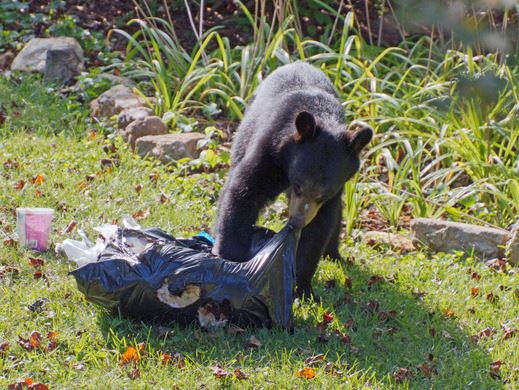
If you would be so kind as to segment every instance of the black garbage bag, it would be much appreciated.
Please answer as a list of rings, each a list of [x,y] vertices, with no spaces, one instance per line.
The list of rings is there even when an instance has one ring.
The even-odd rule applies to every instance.
[[[286,328],[292,328],[292,307],[295,284],[295,261],[299,232],[287,225],[277,234],[267,229],[257,228],[253,240],[253,253],[257,254],[249,261],[241,263],[232,262],[211,255],[212,242],[202,237],[195,237],[191,239],[178,239],[157,228],[142,230],[119,228],[115,237],[99,255],[96,262],[89,263],[71,272],[77,281],[78,287],[88,299],[101,306],[119,311],[123,314],[133,318],[150,321],[175,321],[182,324],[186,324],[198,321],[203,327],[218,327],[230,323],[242,326],[257,326],[270,327],[277,325]]]

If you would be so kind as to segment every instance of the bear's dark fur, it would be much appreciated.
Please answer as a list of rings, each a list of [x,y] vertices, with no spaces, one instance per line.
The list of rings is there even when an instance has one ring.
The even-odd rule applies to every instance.
[[[221,193],[216,228],[216,244],[213,252],[224,258],[236,261],[246,261],[252,256],[249,251],[252,232],[261,209],[285,190],[289,198],[289,224],[303,228],[298,249],[296,266],[298,293],[311,294],[311,282],[320,258],[323,254],[339,259],[338,243],[341,221],[341,198],[345,182],[359,170],[359,152],[372,139],[372,129],[362,128],[354,132],[346,130],[345,115],[336,91],[327,77],[317,68],[302,62],[298,62],[280,67],[261,83],[238,129],[233,142],[231,168],[228,179]]]

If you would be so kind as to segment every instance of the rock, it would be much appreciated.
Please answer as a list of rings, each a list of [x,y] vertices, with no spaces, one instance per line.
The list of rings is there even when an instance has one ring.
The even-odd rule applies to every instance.
[[[390,246],[392,249],[403,252],[410,252],[415,250],[412,240],[402,235],[391,233],[379,231],[367,231],[363,236],[362,241],[371,246],[375,246],[384,245]]]
[[[503,256],[504,252],[503,247],[509,236],[509,232],[505,230],[474,225],[464,223],[460,223],[424,218],[416,218],[411,221],[411,230],[414,244],[420,243],[424,244],[434,251],[440,252],[464,251],[468,253],[474,251],[474,255],[482,259],[499,258]]]
[[[130,123],[126,129],[122,134],[124,139],[129,142],[132,148],[135,148],[136,142],[139,138],[146,136],[168,134],[168,128],[162,121],[159,117],[155,116],[149,116],[144,118],[136,120]]]
[[[519,265],[519,219],[511,229],[510,237],[507,243],[505,252],[508,260],[511,264],[515,265]]]
[[[0,54],[0,70],[7,69],[8,69],[14,58],[14,54],[12,52],[8,51],[7,52]]]
[[[117,85],[102,94],[96,99],[91,102],[90,105],[92,112],[92,116],[97,117],[110,117],[117,114],[126,109],[137,107],[141,107],[145,105],[145,101],[134,93],[129,87],[122,85]]]
[[[38,72],[44,73],[47,66],[48,56],[48,51],[65,50],[73,50],[78,60],[77,63],[78,66],[77,73],[81,71],[83,60],[83,51],[80,45],[74,38],[66,37],[55,37],[53,38],[33,38],[28,43],[18,54],[11,65],[11,70]],[[56,55],[53,56],[54,60],[56,59]]]
[[[69,48],[65,49],[48,50],[46,60],[44,72],[44,79],[47,81],[51,81],[65,83],[74,78],[80,71],[82,67],[82,61],[73,49]]]
[[[196,148],[198,141],[204,139],[204,135],[199,133],[192,132],[190,133],[182,133],[152,136],[146,136],[138,139],[136,143],[136,147],[138,154],[142,157],[149,155],[158,159],[163,163],[168,163],[174,160],[178,160],[184,158],[196,158],[200,155]]]
[[[153,112],[150,108],[144,107],[133,107],[135,108],[124,109],[118,116],[118,125],[119,129],[123,129],[127,127],[132,121],[143,119],[149,116],[153,116]]]

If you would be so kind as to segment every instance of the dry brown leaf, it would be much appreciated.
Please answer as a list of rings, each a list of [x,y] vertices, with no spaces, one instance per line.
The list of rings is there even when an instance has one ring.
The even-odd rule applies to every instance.
[[[139,184],[135,186],[135,191],[138,193],[140,193],[143,187],[141,184]]]
[[[217,365],[213,366],[212,371],[213,375],[218,379],[225,378],[229,376],[230,375],[228,371],[221,366],[220,364],[215,364]]]
[[[44,264],[44,260],[40,258],[37,258],[29,257],[29,265],[32,267],[38,268],[43,266]]]
[[[144,209],[146,210],[140,210],[136,212],[133,213],[132,216],[134,219],[139,220],[146,218],[150,214],[150,210],[148,209]]]
[[[317,354],[319,355],[315,355],[308,357],[304,360],[304,364],[307,366],[311,367],[315,367],[320,365],[324,362],[325,358],[325,355],[323,354]]]
[[[134,347],[130,346],[129,346],[125,352],[121,355],[120,362],[123,365],[133,362],[135,363],[139,362],[140,358],[138,351]]]
[[[480,289],[479,287],[472,287],[471,289],[471,293],[472,297],[477,297],[479,295]]]
[[[450,308],[446,308],[442,310],[443,315],[448,318],[452,318],[456,317],[455,311]]]
[[[76,228],[77,224],[77,222],[73,220],[74,221],[71,221],[63,231],[62,234],[66,234],[70,233]]]
[[[13,187],[14,187],[15,190],[21,190],[23,189],[25,185],[25,181],[21,179],[19,180],[15,183]]]
[[[299,377],[306,379],[312,379],[316,377],[316,373],[314,369],[310,367],[305,367],[301,369],[300,369],[296,372],[296,376]]]
[[[327,324],[333,321],[334,317],[330,312],[326,311],[324,311],[323,314],[323,322],[327,323]]]
[[[244,380],[248,379],[248,377],[240,368],[236,368],[234,371],[234,375],[236,379],[240,380]]]
[[[406,380],[410,379],[413,375],[413,374],[409,369],[405,368],[402,367],[393,373],[393,377],[396,383],[401,383]]]
[[[30,179],[31,184],[40,185],[42,185],[44,181],[44,176],[39,174],[34,176]]]
[[[128,377],[132,380],[134,380],[140,378],[140,372],[139,368],[135,366],[129,373],[128,371]]]

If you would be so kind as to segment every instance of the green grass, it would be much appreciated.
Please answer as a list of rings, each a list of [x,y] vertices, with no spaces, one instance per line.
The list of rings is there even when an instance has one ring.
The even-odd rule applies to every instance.
[[[192,388],[212,387],[333,388],[517,388],[519,384],[519,335],[504,340],[504,326],[519,328],[518,274],[511,271],[497,272],[469,257],[421,252],[399,255],[387,250],[376,250],[349,240],[341,245],[342,255],[355,261],[349,265],[322,261],[314,284],[323,301],[298,303],[295,308],[296,326],[293,335],[281,330],[250,329],[243,335],[231,335],[222,330],[210,335],[194,326],[183,328],[168,323],[163,328],[114,316],[86,301],[68,273],[75,266],[51,251],[41,255],[45,262],[42,271],[46,278],[35,279],[28,258],[36,254],[17,247],[0,245],[0,270],[8,266],[17,267],[18,273],[4,272],[0,277],[0,342],[9,341],[10,349],[0,356],[0,388],[28,377],[56,388]],[[149,210],[149,215],[139,222],[146,226],[159,226],[177,235],[189,235],[211,226],[215,218],[217,198],[224,172],[183,176],[178,169],[168,169],[137,157],[119,140],[109,140],[104,126],[90,123],[84,110],[76,108],[51,93],[33,77],[21,81],[0,79],[0,104],[6,112],[7,120],[0,128],[0,235],[11,234],[15,226],[14,209],[19,206],[43,206],[57,209],[50,241],[56,243],[70,237],[77,238],[77,231],[62,233],[73,219],[91,236],[93,227],[141,210]],[[58,332],[56,350],[26,352],[18,343],[18,335],[27,338],[33,329],[44,335],[50,331]],[[304,359],[320,352],[344,374],[339,377],[326,372],[324,365],[316,368],[316,378],[309,380],[297,377],[296,372],[305,366]],[[120,357],[127,347],[142,342],[147,345],[138,365],[141,378],[129,379],[130,366],[121,366]],[[334,315],[329,342],[319,342],[316,327],[326,309]],[[231,372],[238,367],[250,377],[245,382],[233,378],[215,379],[211,368],[218,363]],[[161,365],[161,352],[184,354],[186,362],[185,369]],[[100,161],[111,156],[103,147],[114,142],[119,165],[111,169],[102,168]],[[408,368],[413,374],[402,383],[396,383],[393,374],[400,368]],[[492,336],[474,342],[471,337],[489,327],[496,329]],[[493,379],[489,373],[490,363],[501,360],[500,378]],[[243,346],[252,334],[263,343],[257,350]],[[40,312],[33,312],[27,307],[40,298],[48,299]],[[344,344],[332,333],[336,330],[348,333],[352,345]],[[396,311],[395,319],[381,320],[379,312]],[[425,363],[433,374],[428,377],[416,367]],[[267,225],[279,227],[282,222],[275,216],[267,221]],[[42,185],[31,184],[31,177],[43,174]],[[370,277],[382,275],[385,281],[369,285]],[[344,322],[351,319],[357,324],[355,330],[345,328]],[[13,105],[23,107],[19,115],[13,115]],[[26,183],[20,191],[14,187],[20,179]],[[345,293],[351,294],[354,303],[345,303]],[[472,286],[480,289],[477,297],[471,295]],[[8,160],[16,160],[20,165],[2,164]],[[171,200],[160,203],[161,192]],[[351,291],[346,286],[346,278],[352,278]],[[479,281],[471,277],[473,271],[482,277]],[[491,292],[497,299],[490,301],[485,297]]]

